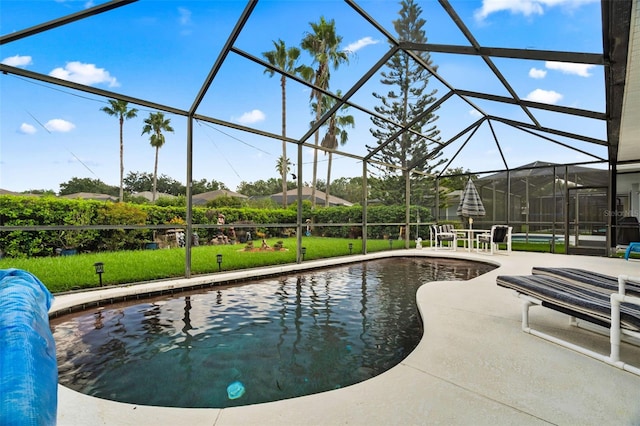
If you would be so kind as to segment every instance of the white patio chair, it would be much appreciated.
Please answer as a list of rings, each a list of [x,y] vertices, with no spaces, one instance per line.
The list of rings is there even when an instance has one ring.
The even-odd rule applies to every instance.
[[[512,227],[504,225],[493,225],[491,228],[490,233],[478,234],[476,237],[476,251],[479,253],[483,251],[487,251],[492,255],[498,252],[500,244],[507,244],[507,254],[511,254],[512,244],[511,239]]]
[[[457,233],[452,230],[453,226],[451,225],[444,225],[440,226],[434,225],[430,226],[431,241],[431,245],[435,250],[442,249],[456,250],[457,246]],[[449,245],[443,245],[446,241]]]

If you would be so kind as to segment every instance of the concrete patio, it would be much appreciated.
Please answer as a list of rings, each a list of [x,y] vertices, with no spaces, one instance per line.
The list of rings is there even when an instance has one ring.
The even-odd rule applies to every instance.
[[[269,268],[264,273],[291,272],[298,267],[306,268],[335,265],[342,262],[403,255],[451,257],[492,262],[501,265],[496,270],[469,281],[428,283],[419,289],[417,298],[424,324],[424,336],[417,348],[400,364],[375,378],[346,388],[299,398],[251,406],[219,409],[182,409],[130,405],[92,398],[59,385],[58,425],[65,425],[375,425],[459,424],[463,425],[542,424],[589,425],[640,425],[640,377],[520,331],[521,305],[511,292],[494,284],[497,275],[530,273],[532,266],[576,267],[613,275],[624,274],[640,276],[640,262],[609,258],[516,252],[491,256],[462,251],[452,252],[424,250],[401,250]],[[544,308],[536,307],[531,310],[532,327],[608,354],[608,337],[569,325],[569,317]],[[174,288],[231,276],[235,278],[250,275],[247,271],[108,289],[80,294],[58,296],[52,310],[61,310],[96,298],[105,299],[133,291],[138,293],[160,288]],[[640,347],[624,344],[621,350],[621,360],[640,367]]]

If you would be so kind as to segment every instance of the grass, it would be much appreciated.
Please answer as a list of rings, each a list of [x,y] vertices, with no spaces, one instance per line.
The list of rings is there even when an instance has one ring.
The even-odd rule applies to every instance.
[[[95,274],[94,262],[104,262],[103,285],[108,285],[132,283],[179,277],[184,277],[185,259],[185,249],[175,248],[171,249],[124,251],[81,254],[70,256],[23,258],[0,258],[0,269],[16,268],[31,272],[41,280],[52,293],[99,287],[99,277]],[[291,238],[267,240],[271,247],[278,241],[282,241],[286,251],[273,251],[246,252],[243,245],[205,246],[194,247],[192,251],[191,275],[205,274],[218,272],[217,255],[222,254],[221,270],[226,271],[292,263],[296,262],[296,238]],[[353,244],[352,253],[357,254],[362,252],[362,241],[339,238],[305,237],[301,240],[306,248],[305,260],[309,260],[349,255],[349,243]],[[543,252],[549,252],[550,248],[548,244],[524,243],[513,243],[512,250]],[[389,250],[389,240],[367,240],[367,252]],[[404,241],[391,240],[393,249],[404,249]],[[564,253],[564,246],[556,243],[556,253]],[[411,247],[415,247],[415,243],[411,240]],[[259,241],[253,243],[259,248]],[[422,244],[428,246],[428,241]]]
[[[28,271],[38,277],[52,293],[99,287],[99,277],[95,274],[94,262],[104,262],[103,285],[123,284],[171,278],[184,276],[185,260],[185,248],[125,251],[92,253],[69,256],[22,258],[0,258],[0,269],[16,268]],[[291,238],[266,240],[271,247],[278,241],[283,241],[284,251],[270,251],[248,252],[244,251],[244,245],[204,246],[194,247],[192,251],[191,271],[193,275],[212,273],[218,272],[217,255],[222,254],[222,271],[228,271],[296,262],[296,238]],[[306,237],[302,240],[306,251],[304,259],[308,260],[349,255],[349,243],[353,244],[352,253],[357,254],[362,252],[362,240],[356,240],[336,238]],[[367,240],[367,251],[372,252],[390,249],[388,240]],[[404,241],[392,240],[393,249],[404,248]],[[257,248],[260,242],[254,242]]]

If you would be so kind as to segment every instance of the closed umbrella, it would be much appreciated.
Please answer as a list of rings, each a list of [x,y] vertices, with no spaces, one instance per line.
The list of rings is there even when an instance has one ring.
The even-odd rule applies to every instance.
[[[457,211],[457,215],[468,219],[470,228],[472,228],[473,220],[474,217],[480,217],[485,215],[485,209],[479,194],[471,179],[469,179],[463,192]]]

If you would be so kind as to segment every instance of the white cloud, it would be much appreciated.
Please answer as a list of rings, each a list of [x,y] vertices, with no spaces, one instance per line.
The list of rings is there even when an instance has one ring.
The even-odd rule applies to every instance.
[[[48,130],[52,132],[68,132],[74,129],[76,126],[72,123],[62,119],[52,119],[47,122],[44,127]]]
[[[347,51],[353,53],[368,45],[376,44],[379,43],[379,40],[375,40],[368,36],[363,38],[362,38],[353,43],[351,43],[342,50]]]
[[[22,123],[19,128],[19,132],[23,134],[32,134],[36,133],[37,130],[36,129],[33,125],[26,123]]]
[[[555,62],[547,61],[545,63],[545,67],[552,70],[557,70],[565,74],[577,75],[583,77],[589,77],[592,75],[589,71],[596,66],[594,65],[571,63]]]
[[[493,13],[507,10],[513,14],[520,13],[526,16],[534,14],[543,15],[543,9],[537,0],[483,0],[481,8],[475,11],[474,15],[477,21],[483,20]]]
[[[75,61],[67,63],[64,68],[56,68],[49,73],[50,76],[90,86],[107,82],[109,87],[118,87],[119,85],[115,77],[112,77],[109,72],[102,68],[98,68],[93,64],[88,64]]]
[[[191,21],[192,13],[190,10],[183,7],[179,7],[178,10],[179,16],[178,20],[181,27],[180,31],[180,35],[185,36],[189,36],[192,32],[192,19]]]
[[[546,77],[547,71],[534,68],[531,68],[529,72],[529,77],[536,79],[541,79]]]
[[[14,56],[8,57],[2,60],[2,64],[15,67],[22,67],[33,64],[32,63],[32,57],[30,56],[24,56],[16,55]]]
[[[525,99],[531,101],[544,103],[551,104],[556,104],[564,96],[554,91],[549,91],[541,89],[536,89],[528,94]]]
[[[236,121],[242,124],[251,124],[259,122],[264,121],[266,117],[264,113],[259,110],[255,109],[245,113],[240,116]]]
[[[88,0],[84,2],[83,7],[86,9],[90,8],[94,6],[95,6],[95,2],[92,0]],[[60,3],[70,3],[77,0],[54,0],[55,2]]]
[[[503,11],[507,11],[513,14],[521,14],[525,16],[538,15],[543,15],[546,9],[558,6],[572,8],[576,8],[588,3],[592,3],[599,0],[483,0],[481,8],[476,10],[474,14],[476,20],[481,21],[488,17],[490,14]]]
[[[469,109],[469,115],[473,117],[480,118],[482,117],[482,115],[479,111],[475,109],[471,109],[470,111]]]
[[[191,19],[192,13],[191,11],[185,8],[181,7],[178,8],[179,18],[179,23],[182,25],[188,25],[191,23]]]

